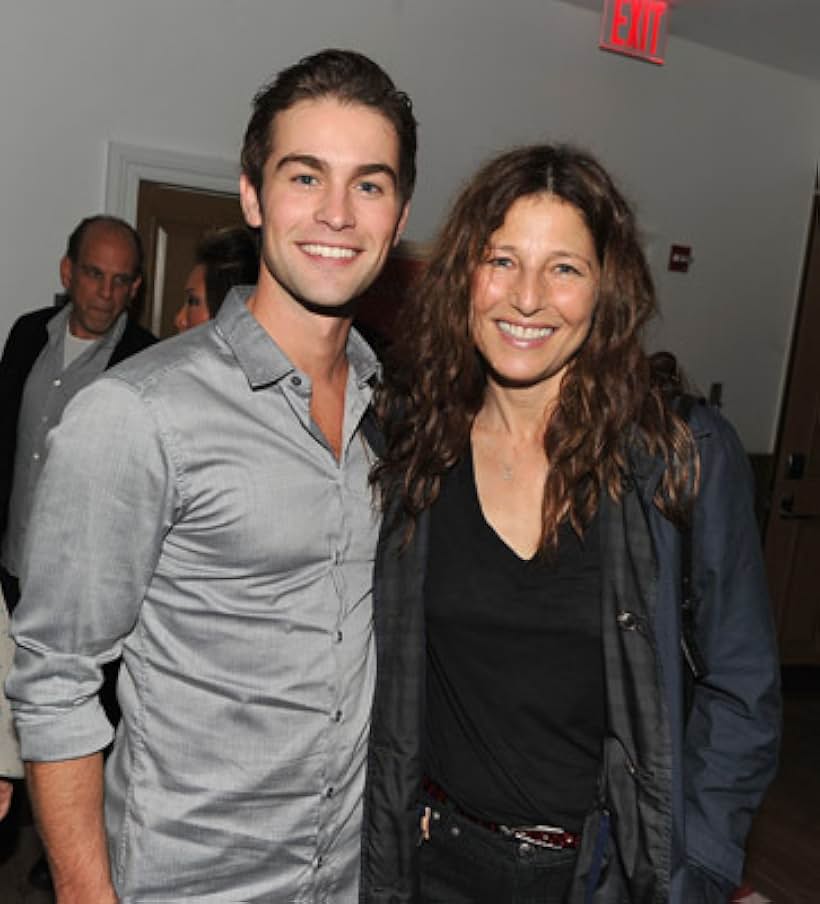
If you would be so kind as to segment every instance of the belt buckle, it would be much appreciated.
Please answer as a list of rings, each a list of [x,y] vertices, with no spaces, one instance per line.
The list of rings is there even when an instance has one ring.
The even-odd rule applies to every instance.
[[[544,825],[536,825],[525,827],[514,827],[509,829],[511,836],[516,840],[528,843],[541,848],[553,850],[564,850],[564,845],[559,842],[553,842],[546,838],[534,837],[532,833],[542,833],[545,835],[552,835],[565,836],[566,832],[563,828],[554,826]]]

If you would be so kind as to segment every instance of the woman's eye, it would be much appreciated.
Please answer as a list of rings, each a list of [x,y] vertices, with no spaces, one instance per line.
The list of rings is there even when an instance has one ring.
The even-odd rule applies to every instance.
[[[492,267],[502,269],[510,269],[513,265],[512,258],[500,256],[496,256],[488,259],[487,263]]]
[[[566,263],[561,263],[556,266],[556,272],[560,274],[571,274],[580,275],[580,271],[574,266],[570,264]]]

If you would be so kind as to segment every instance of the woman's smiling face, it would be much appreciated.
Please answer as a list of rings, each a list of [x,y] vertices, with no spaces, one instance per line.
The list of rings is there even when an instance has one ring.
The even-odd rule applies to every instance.
[[[581,214],[574,206],[546,193],[521,197],[511,205],[500,228],[493,233],[473,277],[471,297],[471,329],[474,342],[489,367],[489,379],[503,386],[543,388],[546,404],[556,398],[565,369],[590,332],[598,295],[600,268],[593,238]]]

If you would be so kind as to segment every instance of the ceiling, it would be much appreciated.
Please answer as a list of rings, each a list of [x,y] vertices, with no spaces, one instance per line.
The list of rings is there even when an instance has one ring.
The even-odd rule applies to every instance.
[[[820,0],[672,0],[669,23],[669,33],[678,37],[757,62],[820,81]],[[604,9],[604,0],[559,0],[565,3],[599,12]]]

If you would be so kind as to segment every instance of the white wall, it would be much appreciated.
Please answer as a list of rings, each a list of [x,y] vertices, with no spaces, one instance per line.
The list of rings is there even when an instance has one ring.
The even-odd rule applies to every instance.
[[[694,245],[695,264],[687,276],[656,270],[664,316],[651,341],[676,350],[701,388],[723,381],[725,406],[751,452],[770,452],[790,334],[816,164],[820,153],[820,85],[671,38],[663,69],[597,51],[598,15],[552,0],[273,0],[31,0],[3,6],[0,28],[0,339],[21,312],[49,303],[58,285],[57,266],[67,234],[80,217],[103,208],[108,140],[235,159],[254,90],[274,71],[325,45],[356,47],[376,58],[413,97],[421,127],[420,180],[407,237],[428,240],[460,181],[487,155],[512,143],[544,139],[576,141],[597,152],[620,180],[653,237],[652,261],[662,265],[671,241]]]

